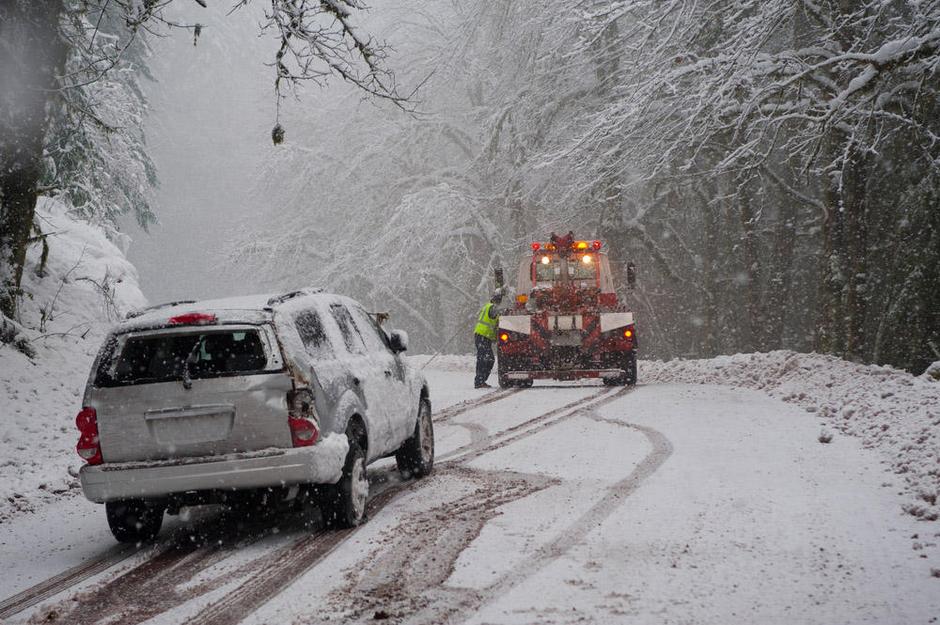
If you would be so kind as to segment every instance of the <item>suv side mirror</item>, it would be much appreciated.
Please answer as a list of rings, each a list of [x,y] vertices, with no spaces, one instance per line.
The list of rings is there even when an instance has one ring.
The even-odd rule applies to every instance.
[[[401,330],[392,330],[389,334],[389,341],[392,352],[396,354],[406,351],[408,348],[408,337],[407,333]]]

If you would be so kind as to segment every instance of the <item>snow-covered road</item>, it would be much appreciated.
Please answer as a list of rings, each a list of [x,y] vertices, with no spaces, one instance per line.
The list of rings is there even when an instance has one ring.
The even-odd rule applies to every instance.
[[[209,507],[168,522],[157,545],[138,550],[115,547],[100,507],[74,498],[0,525],[0,600],[22,593],[15,602],[0,602],[0,621],[68,623],[315,623],[319,622],[474,623],[933,623],[940,617],[940,580],[930,575],[937,558],[937,526],[901,513],[902,498],[876,453],[845,436],[821,445],[818,420],[799,408],[755,391],[705,385],[657,384],[628,389],[550,384],[516,392],[472,390],[467,371],[428,369],[435,409],[438,462],[433,475],[418,482],[399,482],[388,460],[372,466],[373,496],[370,521],[356,531],[328,532],[305,528],[299,515],[240,527]]]

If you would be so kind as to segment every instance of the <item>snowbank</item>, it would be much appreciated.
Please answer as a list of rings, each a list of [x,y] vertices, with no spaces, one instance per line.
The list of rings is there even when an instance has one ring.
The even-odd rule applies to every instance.
[[[903,510],[914,516],[927,521],[937,520],[940,514],[940,381],[928,373],[918,377],[889,367],[854,364],[835,357],[786,351],[775,351],[770,353],[740,354],[703,360],[675,360],[667,362],[641,362],[639,374],[641,384],[676,382],[725,385],[761,390],[776,398],[798,405],[821,418],[826,427],[860,438],[865,447],[878,450],[901,482],[901,491],[910,498]]]
[[[38,243],[30,248],[22,281],[25,294],[20,311],[25,337],[34,355],[31,359],[9,345],[0,344],[0,503],[0,524],[17,514],[62,497],[80,493],[74,474],[82,464],[74,449],[77,437],[73,419],[80,408],[81,395],[94,356],[109,325],[130,309],[146,305],[135,268],[99,228],[69,217],[63,204],[43,197],[37,207],[37,218],[50,246],[47,259],[40,275],[42,248]]]

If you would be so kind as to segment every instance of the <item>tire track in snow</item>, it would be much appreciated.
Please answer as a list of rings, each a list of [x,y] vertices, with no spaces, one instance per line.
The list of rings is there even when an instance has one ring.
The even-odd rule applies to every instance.
[[[128,575],[145,566],[153,574],[158,574],[160,569],[172,567],[175,561],[172,555],[181,556],[188,554],[210,542],[217,542],[222,535],[211,529],[206,533],[206,527],[217,519],[196,521],[192,527],[178,530],[165,540],[155,545],[140,545],[120,544],[112,546],[101,554],[75,567],[69,569],[4,600],[0,605],[0,618],[8,618],[80,584],[91,577],[116,567],[133,556],[143,551],[152,551],[151,555],[123,574]],[[60,615],[58,610],[54,610],[43,612],[50,621],[56,621]],[[213,540],[209,540],[208,536],[214,536]],[[155,569],[153,562],[159,563]]]
[[[110,549],[98,556],[56,575],[0,602],[0,619],[4,619],[26,610],[85,581],[118,565],[140,551],[137,547],[126,545],[119,545]],[[519,392],[523,389],[499,389],[477,398],[460,402],[444,409],[435,415],[435,423],[442,423],[478,407],[490,404]],[[137,567],[145,566],[151,560],[156,560],[166,566],[171,566],[171,559],[159,558],[163,552],[158,552]],[[481,427],[482,432],[471,430],[472,442],[479,443],[487,434]],[[185,542],[174,541],[165,549],[168,551],[180,548],[187,548]],[[204,556],[209,557],[208,551],[203,550]],[[133,569],[125,575],[133,574]]]
[[[258,609],[319,563],[360,528],[316,533],[268,558],[252,577],[238,587],[207,606],[188,623],[192,625],[234,625]],[[539,432],[563,419],[604,404],[630,391],[633,387],[625,387],[616,392],[609,388],[604,388],[593,394],[537,416],[488,437],[483,442],[466,445],[442,457],[448,459],[437,464],[436,472],[452,470],[488,452]],[[416,490],[424,485],[425,480],[391,484],[368,504],[368,514],[374,515],[404,492]],[[510,395],[506,392],[500,398]]]
[[[232,579],[254,572],[253,576],[221,600],[206,607],[192,622],[217,624],[236,623],[275,596],[294,580],[321,561],[358,528],[339,531],[318,531],[250,561],[231,574],[189,587],[184,585],[207,569],[238,553],[239,549],[189,540],[194,532],[185,530],[168,547],[114,579],[49,608],[39,616],[43,622],[95,623],[105,619],[123,625],[134,625],[224,585]],[[609,387],[484,438],[477,434],[469,444],[444,456],[443,466],[468,462],[488,452],[534,434],[586,408],[585,402],[591,403],[600,397],[605,402],[631,389],[625,388],[611,396]],[[21,599],[20,608],[9,614],[24,610],[126,559],[129,554],[108,565],[106,556],[87,564],[96,572],[78,576],[66,576],[57,583],[51,583],[59,576],[16,595],[30,598],[28,604]],[[436,422],[446,421],[475,408],[495,402],[517,393],[523,389],[503,389],[452,407],[441,412]],[[369,502],[369,513],[374,515],[403,491],[420,486],[421,482],[390,483]],[[237,547],[242,547],[261,539],[265,534],[250,536]],[[101,611],[100,606],[112,604],[116,611]]]
[[[483,426],[477,423],[458,423],[452,423],[453,426],[465,429],[469,432],[471,439],[470,445],[481,445],[489,436],[489,431]]]
[[[514,388],[510,389],[499,389],[485,394],[477,398],[463,401],[445,408],[434,416],[434,423],[443,423],[459,415],[474,409],[503,399],[521,391],[521,388]]]
[[[122,562],[139,551],[132,545],[116,545],[99,556],[82,563],[0,602],[0,619],[4,619],[25,610]]]
[[[462,606],[460,617],[456,622],[463,622],[481,609],[491,604],[567,553],[572,547],[585,539],[587,535],[607,519],[652,475],[659,469],[672,454],[673,446],[665,435],[651,427],[614,419],[600,417],[593,409],[586,415],[595,421],[635,430],[643,434],[651,445],[651,450],[627,477],[613,484],[606,489],[603,497],[561,532],[555,539],[539,548],[534,555],[516,565],[479,595],[481,599],[471,606]]]
[[[588,409],[592,409],[604,404],[632,390],[633,387],[624,387],[614,393],[612,388],[603,388],[593,394],[586,396],[495,433],[480,441],[474,442],[442,455],[437,460],[438,464],[446,464],[454,462],[466,462],[471,461],[489,452],[506,446],[517,440],[530,436],[562,420]]]
[[[649,440],[651,449],[627,477],[610,485],[601,499],[580,515],[548,543],[543,544],[483,590],[446,585],[449,576],[432,575],[430,584],[422,581],[427,566],[421,555],[424,550],[433,555],[434,570],[451,572],[460,554],[480,532],[476,525],[469,541],[459,532],[467,520],[446,512],[446,506],[410,515],[397,527],[389,530],[389,535],[405,534],[403,545],[389,547],[390,553],[369,554],[364,566],[368,566],[377,559],[389,563],[394,570],[385,571],[393,582],[382,586],[379,599],[385,599],[387,603],[376,602],[372,585],[361,579],[350,585],[334,604],[343,614],[342,622],[363,623],[374,622],[375,616],[386,616],[394,622],[412,625],[434,625],[463,622],[496,601],[564,555],[618,509],[672,454],[672,444],[664,435],[653,428],[598,416],[596,409],[623,396],[632,389],[626,388],[592,402],[587,406],[552,419],[542,415],[540,424],[502,440],[488,449],[470,451],[459,458],[461,465],[492,450],[541,431],[571,416],[583,416],[601,422],[638,431]],[[458,542],[460,550],[447,549],[430,553],[447,535]],[[499,512],[485,507],[476,511],[476,521],[485,523]],[[416,523],[422,532],[417,542],[408,540],[408,525]],[[500,472],[479,470],[479,474],[500,483]],[[401,548],[414,555],[412,560],[396,560],[395,555]],[[453,466],[457,470],[469,474],[478,470],[463,466]],[[424,517],[433,518],[437,523],[421,523]],[[516,475],[544,480],[543,476]],[[544,487],[534,483],[531,492]],[[509,501],[495,503],[502,506]]]
[[[341,530],[320,530],[255,561],[256,572],[245,582],[219,600],[209,604],[187,623],[192,624],[234,625],[284,590],[290,583],[321,561],[359,528],[350,528]],[[373,515],[383,508],[410,483],[396,483],[368,501],[366,514]]]
[[[431,507],[406,514],[400,523],[384,531],[376,540],[379,544],[362,564],[346,574],[347,583],[339,594],[330,603],[331,611],[341,614],[341,622],[373,622],[384,615],[396,622],[403,616],[423,612],[428,622],[443,623],[450,605],[480,599],[470,591],[445,587],[444,582],[453,574],[458,557],[479,535],[488,522],[499,515],[500,507],[529,496],[547,487],[561,483],[557,479],[508,471],[479,470],[466,467],[452,466],[435,473],[426,483],[432,488],[453,489],[455,479],[473,486],[470,492]]]
[[[268,532],[257,532],[235,542],[222,540],[233,528],[227,527],[198,537],[194,532],[180,532],[168,546],[142,562],[108,581],[72,596],[69,600],[59,602],[32,616],[29,622],[55,623],[62,622],[72,624],[89,625],[103,621],[113,624],[133,625],[144,621],[224,584],[225,579],[217,579],[187,588],[185,583],[265,536]]]

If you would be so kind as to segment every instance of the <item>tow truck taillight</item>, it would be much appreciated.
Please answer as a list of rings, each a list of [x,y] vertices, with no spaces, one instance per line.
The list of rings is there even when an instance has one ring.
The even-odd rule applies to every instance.
[[[626,339],[632,339],[633,337],[633,332],[632,328],[628,328],[624,330],[623,334]]]
[[[499,339],[504,343],[509,341],[509,334],[504,332],[499,335]]]
[[[293,447],[311,446],[316,443],[319,437],[319,427],[314,405],[312,392],[308,389],[297,389],[288,393],[288,423],[290,428]]]
[[[77,453],[90,465],[96,465],[101,464],[103,460],[100,448],[96,409],[89,407],[83,407],[76,417],[76,425],[80,433],[80,437],[76,447]]]

